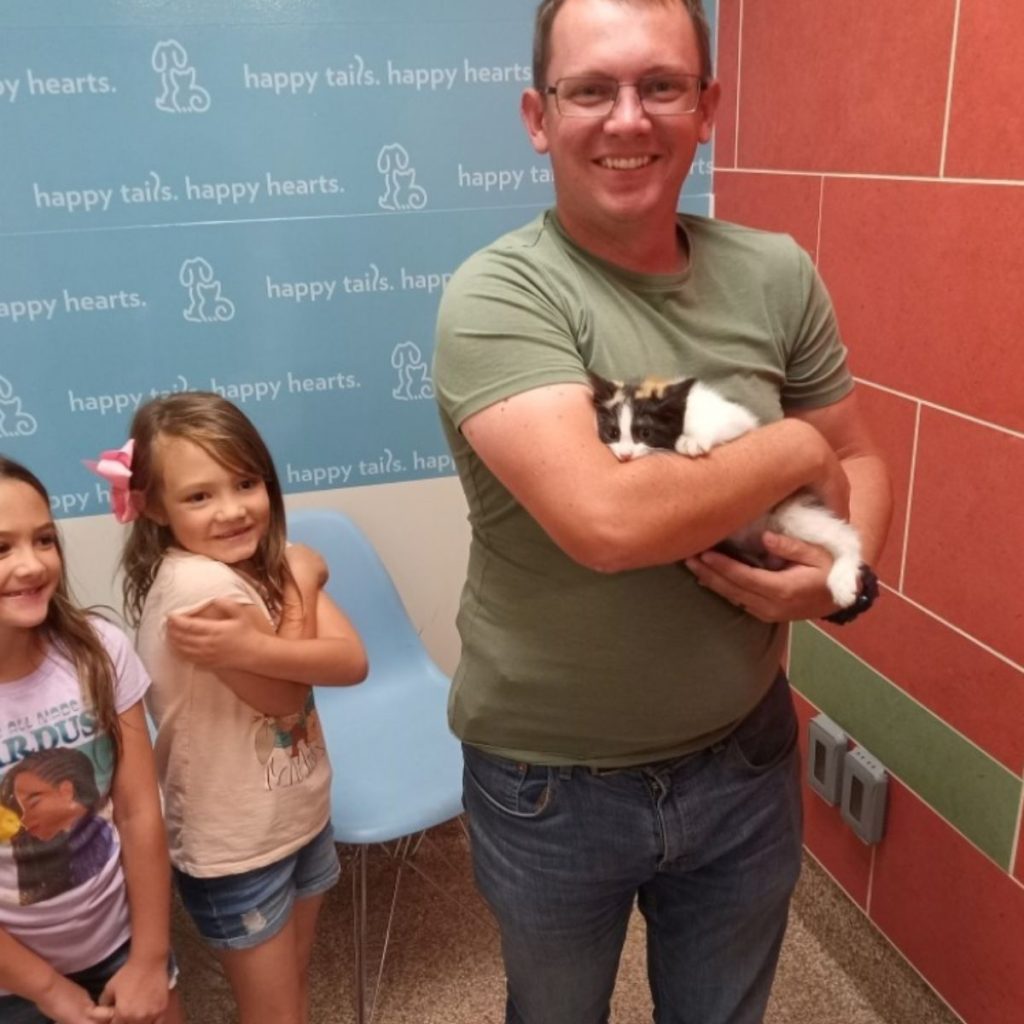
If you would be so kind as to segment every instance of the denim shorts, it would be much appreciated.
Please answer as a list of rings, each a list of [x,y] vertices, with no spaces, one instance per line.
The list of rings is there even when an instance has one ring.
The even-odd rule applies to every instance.
[[[184,905],[205,942],[213,949],[248,949],[268,941],[284,927],[290,917],[295,901],[321,894],[333,887],[341,874],[331,825],[329,821],[324,829],[306,845],[281,860],[269,865],[238,874],[209,878],[191,876],[174,868],[178,890]]]
[[[106,985],[128,960],[130,949],[130,939],[100,962],[88,968],[70,973],[67,977],[87,991],[94,1001],[98,999]],[[51,1024],[51,1019],[44,1016],[33,1003],[19,996],[0,996],[0,1024]],[[168,966],[169,990],[177,986],[178,968],[172,952],[169,957]]]

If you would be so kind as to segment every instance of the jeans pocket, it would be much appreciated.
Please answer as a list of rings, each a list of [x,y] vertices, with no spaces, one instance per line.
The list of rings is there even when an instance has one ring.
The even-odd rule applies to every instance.
[[[556,774],[547,766],[527,764],[485,754],[468,745],[464,745],[464,784],[467,801],[467,809],[472,814],[471,802],[472,792],[478,794],[492,808],[504,814],[518,818],[538,818],[551,806]]]
[[[737,764],[747,775],[764,775],[788,760],[797,743],[799,727],[788,682],[781,673],[761,701],[740,723],[729,737],[727,749],[730,760]]]

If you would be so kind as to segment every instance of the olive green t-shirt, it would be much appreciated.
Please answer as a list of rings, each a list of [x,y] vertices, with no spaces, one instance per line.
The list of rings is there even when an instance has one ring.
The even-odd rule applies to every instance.
[[[714,743],[757,703],[779,670],[782,628],[762,623],[697,584],[692,574],[677,564],[605,574],[582,567],[563,552],[481,462],[457,429],[467,417],[509,396],[548,384],[587,381],[587,368],[614,379],[696,376],[752,410],[766,424],[791,410],[824,406],[843,398],[853,387],[830,301],[808,255],[791,238],[685,214],[678,221],[690,254],[688,269],[668,276],[633,273],[593,257],[570,241],[550,211],[470,257],[445,289],[439,313],[434,377],[444,427],[468,502],[472,536],[468,571],[457,622],[463,646],[448,705],[451,726],[460,739],[495,754],[532,763],[625,766],[671,758]]]

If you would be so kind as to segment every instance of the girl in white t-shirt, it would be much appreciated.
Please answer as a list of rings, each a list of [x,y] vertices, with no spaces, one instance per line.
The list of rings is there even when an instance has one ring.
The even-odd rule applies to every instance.
[[[0,1019],[7,1024],[81,1024],[114,1019],[150,1024],[175,1024],[182,1019],[169,968],[169,869],[153,759],[141,700],[150,682],[125,636],[112,625],[77,608],[70,597],[59,538],[45,488],[30,471],[0,455]]]
[[[137,410],[126,449],[109,453],[98,469],[112,481],[115,512],[132,526],[123,555],[127,615],[138,627],[138,652],[154,680],[147,702],[157,728],[155,747],[175,876],[185,907],[226,971],[244,1024],[304,1024],[308,1014],[308,971],[317,912],[340,872],[330,822],[330,768],[311,685],[350,685],[364,679],[367,669],[364,647],[350,622],[322,590],[327,573],[321,557],[304,546],[287,546],[282,491],[270,454],[254,426],[236,406],[212,393],[186,393],[153,400]]]

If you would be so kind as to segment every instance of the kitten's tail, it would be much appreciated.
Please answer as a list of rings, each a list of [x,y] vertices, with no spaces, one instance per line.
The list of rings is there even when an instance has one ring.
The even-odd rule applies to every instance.
[[[824,547],[833,556],[833,564],[828,574],[827,584],[833,599],[838,607],[845,608],[853,603],[858,593],[861,561],[861,545],[858,533],[852,525],[836,517],[814,498],[808,495],[796,495],[782,503],[773,510],[771,517],[778,532]]]

